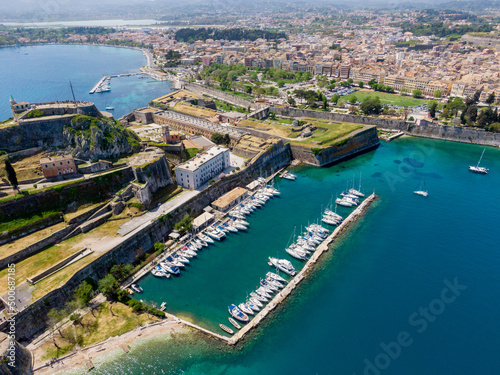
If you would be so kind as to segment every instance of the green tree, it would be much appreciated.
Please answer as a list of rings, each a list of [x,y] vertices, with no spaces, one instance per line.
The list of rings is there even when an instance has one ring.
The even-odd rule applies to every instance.
[[[373,97],[369,97],[365,98],[360,107],[361,111],[366,115],[373,115],[380,114],[381,110],[382,110],[382,106],[380,102],[380,98],[377,96]]]
[[[7,175],[7,177],[10,183],[14,189],[17,189],[18,186],[18,182],[16,173],[10,162],[7,160],[5,160],[5,168]]]
[[[222,144],[224,141],[224,136],[222,134],[218,133],[214,133],[211,137],[212,142],[214,142],[216,144]]]
[[[357,101],[357,97],[354,95],[352,95],[349,100],[349,104],[350,103],[354,105]]]
[[[76,290],[74,296],[75,300],[76,300],[83,306],[87,306],[90,301],[92,297],[92,295],[93,289],[91,285],[85,281],[83,281]]]
[[[334,94],[331,99],[332,103],[336,104],[337,105],[340,98],[341,98],[340,95],[336,94]]]
[[[488,96],[486,100],[486,103],[490,105],[495,101],[495,92],[491,92]]]
[[[154,248],[155,252],[162,252],[165,248],[165,244],[162,242],[158,242],[154,244]]]
[[[99,288],[102,293],[107,297],[112,299],[116,299],[117,293],[119,289],[119,285],[116,279],[113,275],[109,274],[107,274],[104,278],[99,280],[98,283]]]
[[[434,91],[434,97],[436,98],[440,98],[442,97],[442,93],[441,90],[438,89]]]
[[[290,106],[295,106],[296,104],[296,102],[294,98],[290,96],[289,98],[288,96],[288,100],[287,100]]]
[[[364,87],[364,82],[363,81],[359,81],[358,84],[359,87],[362,88]]]
[[[55,333],[57,330],[62,339],[63,337],[62,333],[60,329],[62,324],[62,320],[67,316],[67,312],[64,310],[58,310],[53,308],[47,313],[47,317],[49,321],[48,323],[52,330],[52,337],[54,346],[55,346],[58,351],[59,347],[56,342],[55,339]]]
[[[285,81],[283,79],[279,79],[278,81],[277,79],[277,86],[279,87],[283,87],[285,85]]]
[[[415,98],[420,98],[422,95],[422,91],[417,89],[418,90],[413,90],[412,92],[412,96]]]
[[[227,133],[225,134],[224,134],[223,138],[223,142],[225,145],[229,145],[230,143],[230,137],[228,133]]]
[[[435,101],[431,101],[428,105],[429,114],[431,118],[435,118],[436,116],[436,112],[438,103]]]
[[[179,222],[175,224],[174,229],[178,231],[181,235],[192,230],[192,224],[193,218],[189,216],[191,215],[186,214]]]

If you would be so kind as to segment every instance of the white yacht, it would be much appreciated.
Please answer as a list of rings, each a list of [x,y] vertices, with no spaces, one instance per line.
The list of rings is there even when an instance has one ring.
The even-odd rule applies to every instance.
[[[306,254],[303,252],[301,252],[296,249],[291,248],[287,248],[286,251],[289,254],[293,257],[300,260],[306,260],[307,258]]]
[[[274,266],[278,269],[291,276],[294,276],[296,273],[295,269],[291,263],[291,262],[285,259],[281,259],[270,257],[269,256],[270,265]]]
[[[213,239],[207,236],[202,233],[199,233],[198,236],[199,239],[206,242],[207,244],[212,243],[214,243]]]
[[[272,272],[268,272],[266,275],[266,277],[269,277],[275,280],[285,283],[287,282],[284,278],[277,274]]]
[[[269,301],[269,298],[266,297],[261,295],[260,294],[255,292],[251,292],[250,295],[252,297],[257,300],[261,302],[265,302]]]
[[[296,175],[294,175],[294,174],[290,172],[287,172],[282,175],[282,178],[293,181],[296,180]]]
[[[238,305],[238,308],[245,313],[252,315],[254,315],[254,311],[249,307],[246,304],[242,303]]]
[[[353,203],[344,199],[345,198],[337,198],[335,202],[337,204],[341,206],[348,207],[352,207],[353,205]]]
[[[256,299],[251,297],[246,303],[247,307],[248,307],[254,311],[258,311],[264,306],[262,302]]]
[[[469,171],[480,174],[487,174],[489,170],[488,168],[482,167],[479,166],[485,151],[485,149],[483,149],[483,151],[479,160],[476,166],[469,166]]]

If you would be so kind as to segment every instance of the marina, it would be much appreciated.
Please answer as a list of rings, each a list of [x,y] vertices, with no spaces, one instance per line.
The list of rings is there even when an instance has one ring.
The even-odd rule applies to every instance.
[[[110,91],[110,82],[111,78],[130,77],[130,76],[143,75],[147,73],[139,72],[135,72],[137,73],[128,73],[112,75],[107,76],[103,76],[98,82],[89,92],[89,94],[91,94]]]
[[[317,224],[310,224],[302,236],[292,236],[296,242],[292,245],[288,244],[286,250],[292,258],[296,258],[306,263],[294,267],[289,260],[269,257],[268,264],[271,268],[260,281],[259,287],[251,293],[246,302],[238,304],[230,304],[228,308],[229,317],[225,321],[217,324],[223,334],[217,333],[187,319],[183,319],[183,314],[177,315],[174,311],[167,314],[181,323],[189,326],[234,346],[244,335],[255,327],[274,309],[286,299],[311,270],[313,266],[338,235],[344,231],[347,227],[364,213],[369,206],[376,198],[375,194],[371,194],[343,220],[341,216],[327,209],[324,213],[323,218],[328,217],[336,221],[330,225],[339,225],[333,232]],[[257,207],[252,205],[256,199],[261,201],[264,206],[270,197],[280,195],[279,190],[267,184],[266,180],[260,179],[261,184],[250,197],[230,210],[226,216],[222,217],[218,223],[213,224],[203,232],[190,237],[182,243],[160,256],[164,261],[159,263],[156,270],[161,269],[172,276],[182,274],[184,270],[183,264],[173,262],[188,251],[197,258],[208,252],[210,248],[216,246],[219,241],[230,241],[239,237],[232,237],[238,230],[232,226],[236,221],[234,217],[239,214],[244,218],[238,220],[249,225],[244,215],[250,215]],[[162,308],[168,310],[169,301],[163,301]],[[290,249],[303,255],[303,257],[294,256]],[[168,269],[174,267],[178,267],[176,274]],[[212,243],[204,242],[209,238],[213,238]],[[287,280],[284,275],[288,275],[291,279]],[[232,328],[226,325],[228,320]],[[280,258],[287,253],[280,253]],[[232,236],[225,240],[226,235]],[[137,289],[137,284],[131,284]]]

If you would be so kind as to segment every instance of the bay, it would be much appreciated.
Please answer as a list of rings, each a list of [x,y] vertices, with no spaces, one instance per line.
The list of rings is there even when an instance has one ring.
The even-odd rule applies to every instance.
[[[170,311],[220,333],[218,322],[227,323],[227,304],[240,303],[270,268],[266,263],[267,256],[287,257],[284,248],[293,230],[318,218],[321,208],[351,180],[361,172],[365,192],[375,191],[381,198],[368,212],[366,216],[337,241],[311,274],[282,306],[275,310],[262,325],[234,349],[202,337],[170,340],[160,337],[135,344],[128,355],[98,364],[97,374],[256,374],[494,374],[500,363],[496,344],[500,336],[499,311],[500,267],[498,219],[500,150],[488,147],[482,164],[491,169],[487,176],[468,173],[468,165],[476,164],[483,147],[449,142],[405,137],[391,143],[384,143],[376,150],[329,168],[299,167],[296,182],[277,181],[282,197],[275,198],[249,218],[250,225],[248,233],[231,234],[222,242],[203,250],[177,279],[161,280],[148,276],[139,282],[145,290],[140,298],[150,301],[165,301]],[[424,181],[430,197],[425,198],[412,193]]]
[[[146,106],[150,100],[172,91],[170,81],[156,81],[149,77],[142,79],[137,76],[111,78],[111,92],[88,94],[94,85],[105,75],[139,72],[140,67],[145,65],[146,59],[140,50],[125,48],[85,45],[46,45],[44,46],[10,47],[0,48],[0,83],[0,119],[6,119],[12,116],[9,100],[11,94],[18,102],[27,101],[32,103],[39,102],[61,100],[72,100],[70,80],[73,86],[76,99],[94,102],[99,110],[104,110],[108,106],[114,107],[113,116],[119,118],[135,109]]]

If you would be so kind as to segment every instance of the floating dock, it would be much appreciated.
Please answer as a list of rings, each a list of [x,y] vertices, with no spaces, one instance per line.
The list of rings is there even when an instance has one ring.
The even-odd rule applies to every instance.
[[[357,207],[351,213],[317,248],[301,270],[280,292],[276,294],[272,300],[240,330],[231,337],[227,337],[181,319],[173,315],[166,313],[166,316],[177,321],[177,322],[196,329],[212,337],[225,342],[230,345],[236,345],[249,331],[258,326],[261,321],[275,308],[287,298],[291,293],[307,275],[314,265],[324,252],[328,251],[328,246],[352,223],[356,221],[377,198],[374,193],[368,197]]]

